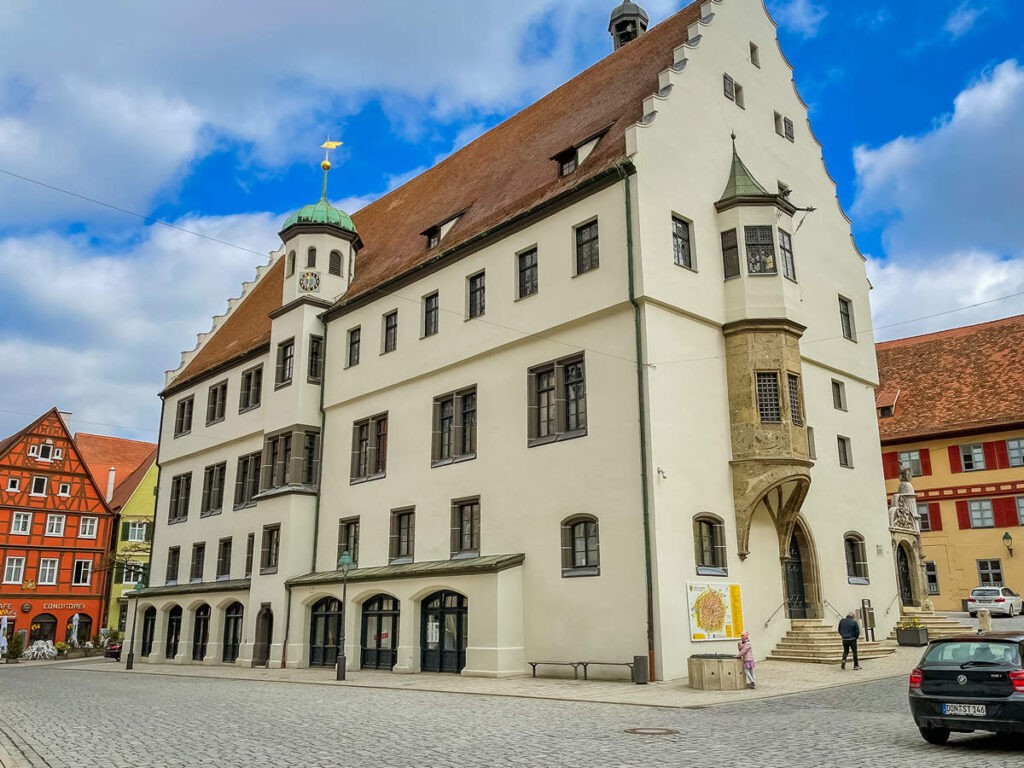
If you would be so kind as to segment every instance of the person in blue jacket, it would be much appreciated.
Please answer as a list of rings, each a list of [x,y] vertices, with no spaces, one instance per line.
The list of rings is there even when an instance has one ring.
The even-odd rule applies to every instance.
[[[855,612],[851,611],[847,616],[841,620],[838,627],[838,631],[842,639],[843,647],[843,653],[841,665],[841,669],[845,670],[847,658],[851,650],[853,656],[854,670],[860,670],[863,668],[859,665],[857,643],[860,633],[860,628],[855,616]]]

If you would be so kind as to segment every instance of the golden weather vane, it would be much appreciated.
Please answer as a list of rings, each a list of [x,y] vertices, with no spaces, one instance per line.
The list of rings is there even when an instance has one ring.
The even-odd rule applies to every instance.
[[[322,194],[322,198],[326,200],[327,173],[332,167],[329,158],[329,154],[330,150],[337,149],[343,142],[330,140],[329,134],[327,140],[320,147],[325,149],[325,157],[321,164],[324,174]]]

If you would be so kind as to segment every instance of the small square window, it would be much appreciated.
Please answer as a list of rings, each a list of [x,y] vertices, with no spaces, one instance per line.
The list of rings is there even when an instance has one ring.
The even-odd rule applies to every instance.
[[[572,173],[578,168],[578,153],[576,148],[572,148],[555,157],[559,167],[559,175],[563,177]]]
[[[28,450],[28,457],[38,457],[39,451],[39,445],[31,445]]]
[[[63,457],[63,452],[61,448],[56,448],[53,453],[53,460],[61,460]]]
[[[964,471],[980,471],[986,469],[986,465],[983,444],[971,444],[961,445],[960,448],[962,467]]]
[[[10,533],[20,535],[26,535],[30,533],[32,516],[31,513],[20,512],[16,512],[12,515]]]
[[[95,517],[81,517],[79,525],[79,538],[93,539],[97,538],[98,519]]]
[[[795,142],[794,125],[793,121],[786,117],[783,122],[784,122],[784,133],[785,137],[791,142]]]
[[[32,481],[31,495],[36,496],[43,496],[47,495],[48,487],[48,483],[46,477],[34,477]]]
[[[58,495],[62,497],[68,497],[70,494],[70,483],[60,483]]]
[[[18,492],[20,489],[20,478],[8,478],[6,488],[6,492]]]
[[[49,514],[47,517],[46,536],[63,536],[65,528],[65,515],[59,514]]]

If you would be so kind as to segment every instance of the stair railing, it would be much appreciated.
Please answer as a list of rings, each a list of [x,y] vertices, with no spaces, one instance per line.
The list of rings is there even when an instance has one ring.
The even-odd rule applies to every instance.
[[[764,629],[767,629],[769,625],[777,614],[785,607],[785,601],[776,608],[764,623]]]
[[[898,592],[894,596],[892,600],[886,610],[886,616],[890,613],[893,606],[897,600],[900,596]]]
[[[824,605],[828,606],[841,620],[844,617],[843,614],[838,611],[828,600],[824,600]]]

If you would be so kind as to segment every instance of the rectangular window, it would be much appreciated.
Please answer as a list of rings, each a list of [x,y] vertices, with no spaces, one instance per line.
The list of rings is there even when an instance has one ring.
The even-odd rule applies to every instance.
[[[735,95],[735,101],[736,105],[742,108],[745,108],[744,90],[742,86],[737,82],[734,83]]]
[[[23,512],[16,512],[12,515],[10,531],[11,534],[26,535],[30,533],[32,514]]]
[[[685,220],[677,216],[672,216],[672,223],[673,251],[673,259],[675,264],[689,269],[694,269],[694,265],[692,257],[690,224]]]
[[[72,586],[89,586],[91,582],[91,577],[93,566],[92,560],[76,560],[74,564]]]
[[[412,562],[414,557],[414,536],[415,532],[414,511],[407,509],[392,512],[389,554],[389,559],[392,564]]]
[[[732,77],[727,74],[723,74],[723,88],[724,96],[728,99],[735,100],[735,83]]]
[[[291,471],[292,433],[283,433],[266,439],[265,455],[266,463],[264,467],[266,488],[276,488],[286,485],[293,480]]]
[[[744,229],[748,274],[777,274],[772,226],[748,226]]]
[[[254,497],[259,493],[260,481],[260,473],[262,458],[262,452],[255,452],[238,459],[236,475],[234,502],[234,507],[239,508],[252,503]]]
[[[387,441],[387,413],[357,422],[353,425],[353,441],[350,477],[352,481],[382,477],[386,471]]]
[[[294,354],[295,350],[294,339],[290,339],[279,344],[277,348],[275,379],[275,387],[281,387],[289,385],[292,381],[294,372]]]
[[[186,520],[188,515],[189,500],[191,484],[191,473],[186,473],[181,475],[176,476],[172,479],[168,519],[169,524]]]
[[[244,578],[250,578],[252,573],[254,557],[254,549],[255,533],[249,533],[247,539]]]
[[[4,578],[3,582],[6,584],[21,584],[23,580],[25,561],[24,557],[7,556],[5,565]]]
[[[970,500],[968,503],[970,518],[971,528],[990,528],[995,526],[993,507],[991,500]]]
[[[778,376],[775,372],[756,372],[756,393],[759,413],[762,423],[781,423],[781,411]]]
[[[555,158],[559,165],[559,172],[560,176],[566,176],[575,171],[578,165],[578,154],[577,149],[573,148],[564,152]]]
[[[316,484],[318,480],[319,458],[319,434],[306,432],[303,437],[303,483],[307,485],[312,485]]]
[[[261,403],[262,385],[262,366],[258,366],[242,373],[241,380],[241,386],[239,408],[239,412],[241,412],[259,407]]]
[[[207,425],[223,420],[225,415],[228,382],[224,381],[209,387],[208,394],[206,420]]]
[[[928,503],[917,503],[916,507],[918,516],[920,521],[920,530],[923,532],[927,532],[931,531],[931,527],[929,505]]]
[[[65,497],[70,496],[70,483],[60,483],[59,485],[58,496]]]
[[[468,317],[473,318],[481,316],[485,313],[485,273],[481,272],[468,278],[468,298],[467,296]]]
[[[49,586],[56,585],[58,580],[58,572],[59,560],[55,558],[44,558],[40,560],[38,575],[37,584],[41,586]]]
[[[217,580],[226,580],[230,578],[231,555],[232,549],[232,538],[220,539],[218,546],[218,553],[216,571],[216,576]]]
[[[131,542],[143,542],[146,540],[147,522],[140,522],[134,521],[127,523],[128,527],[126,541]]]
[[[1016,499],[1016,504],[1018,515],[1018,524],[1024,527],[1024,496],[1017,496]]]
[[[787,376],[789,400],[792,424],[799,426],[803,426],[803,418],[800,400],[799,376],[788,372]]]
[[[1019,438],[1006,441],[1009,464],[1012,467],[1017,467],[1024,466],[1024,438]]]
[[[780,136],[784,136],[784,122],[783,117],[780,113],[776,112],[774,114],[774,124],[776,133]]]
[[[347,367],[351,367],[357,365],[360,359],[361,327],[356,327],[348,331],[348,340]]]
[[[174,438],[191,432],[194,401],[194,396],[183,398],[177,402],[176,411],[174,433]]]
[[[81,517],[79,523],[79,529],[78,538],[89,539],[95,539],[97,536],[98,522],[98,518],[94,517]]]
[[[28,457],[38,457],[38,445],[31,445],[28,450]]]
[[[324,340],[322,336],[316,335],[311,335],[309,343],[308,376],[308,381],[312,383],[319,383],[322,381],[324,360]]]
[[[810,426],[807,427],[808,449],[809,458],[816,461],[816,448],[814,438],[814,428]]]
[[[553,441],[583,436],[587,431],[587,411],[585,361],[581,355],[568,358],[532,368],[528,371],[529,425],[529,446]]]
[[[796,141],[795,140],[794,127],[793,121],[788,118],[784,118],[784,134],[787,139],[792,142]]]
[[[856,341],[855,336],[855,329],[852,304],[850,300],[841,296],[838,299],[842,333],[845,338],[849,340]]]
[[[451,518],[451,558],[478,556],[480,551],[480,507],[479,498],[455,501],[452,503]]]
[[[226,463],[222,463],[205,468],[201,505],[201,517],[221,513],[223,506],[224,487],[226,478]]]
[[[6,489],[7,492],[18,492],[20,489],[20,478],[8,478]]]
[[[39,446],[38,457],[38,461],[48,462],[52,462],[53,450],[53,446],[47,443]]]
[[[438,246],[441,240],[440,227],[434,227],[426,233],[426,235],[428,242],[428,250]]]
[[[599,264],[599,252],[598,223],[596,220],[576,228],[575,266],[577,275],[598,268]]]
[[[446,464],[457,459],[475,458],[476,448],[476,386],[458,392],[447,394],[434,399],[433,413],[432,461],[435,465],[441,463]]]
[[[280,537],[280,526],[274,525],[264,527],[263,532],[261,548],[260,574],[276,573],[279,561]]]
[[[851,442],[849,437],[837,436],[839,463],[841,467],[853,468],[852,459],[852,453]]]
[[[517,298],[523,298],[537,293],[539,285],[537,254],[537,249],[533,248],[517,255],[518,269],[518,293]]]
[[[758,46],[751,42],[749,43],[750,59],[751,63],[756,67],[760,68],[759,52]]]
[[[48,491],[48,483],[46,477],[33,477],[31,489],[31,496],[46,496]]]
[[[192,550],[192,555],[190,569],[190,583],[196,583],[202,582],[205,562],[205,543],[194,543]]]
[[[358,566],[359,552],[359,516],[341,519],[339,522],[338,545],[336,562],[340,560],[343,553],[347,551],[352,559],[353,567]]]
[[[925,569],[927,593],[931,595],[936,595],[940,593],[937,572],[937,567],[935,562],[927,561],[924,564]]]
[[[439,294],[435,292],[423,298],[423,336],[426,337],[434,335],[439,331]]]
[[[960,446],[960,450],[962,466],[963,471],[976,471],[985,470],[986,466],[983,445],[981,444],[967,444]]]
[[[724,278],[728,279],[736,277],[740,275],[740,268],[738,247],[737,232],[733,229],[721,233],[723,260]]]
[[[844,383],[833,379],[831,382],[834,409],[846,411],[847,409],[847,404]]]
[[[919,449],[918,450],[904,451],[898,453],[898,458],[899,464],[911,470],[911,475],[915,477],[923,475],[920,453]]]
[[[1001,564],[1001,560],[994,559],[988,560],[978,560],[977,563],[979,579],[979,585],[986,586],[997,586],[1001,587],[1004,585]]]
[[[785,277],[795,282],[796,280],[795,263],[791,236],[786,231],[779,229],[780,247],[780,251],[782,256],[783,266],[783,273]]]
[[[171,585],[176,584],[178,580],[180,557],[180,547],[170,547],[168,550],[168,555],[166,573],[166,584]]]
[[[65,528],[65,516],[61,514],[49,514],[47,517],[46,536],[63,536]]]
[[[122,584],[135,584],[142,581],[145,567],[143,563],[137,562],[129,561],[124,563]]]
[[[398,311],[396,310],[383,315],[383,353],[393,352],[397,347],[398,317]]]

